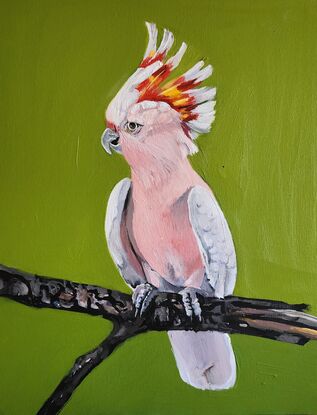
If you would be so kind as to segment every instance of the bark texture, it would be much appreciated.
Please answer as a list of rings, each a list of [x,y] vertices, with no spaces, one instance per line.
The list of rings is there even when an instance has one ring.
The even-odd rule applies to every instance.
[[[40,308],[51,308],[59,310],[79,312],[101,317],[112,321],[113,329],[110,335],[97,347],[77,359],[69,372],[63,379],[39,411],[38,415],[53,415],[58,413],[67,402],[76,388],[91,371],[111,354],[117,346],[123,343],[126,339],[147,331],[187,330],[202,331],[212,330],[232,334],[237,333],[251,335],[301,345],[317,338],[317,318],[304,312],[307,308],[307,304],[289,304],[280,301],[259,299],[254,299],[232,296],[222,299],[211,297],[200,297],[202,316],[200,321],[196,319],[191,320],[187,317],[179,294],[169,293],[160,293],[153,301],[144,317],[136,317],[131,295],[97,286],[78,283],[62,279],[49,278],[30,274],[0,265],[0,296],[6,297],[29,306]]]

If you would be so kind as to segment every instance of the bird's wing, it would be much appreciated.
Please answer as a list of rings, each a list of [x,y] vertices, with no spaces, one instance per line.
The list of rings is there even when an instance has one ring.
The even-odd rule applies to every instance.
[[[228,225],[221,209],[212,193],[206,189],[200,186],[195,186],[190,191],[188,198],[188,202],[190,222],[199,245],[200,250],[204,261],[207,278],[211,286],[215,291],[215,296],[222,297],[232,294],[235,283],[237,270],[235,250],[231,234]]]
[[[126,224],[126,208],[131,186],[131,180],[126,178],[117,183],[112,191],[108,201],[105,222],[105,230],[108,247],[113,260],[117,267],[121,275],[125,280],[127,284],[133,287],[145,281],[143,270],[137,257],[133,250],[128,234]]]

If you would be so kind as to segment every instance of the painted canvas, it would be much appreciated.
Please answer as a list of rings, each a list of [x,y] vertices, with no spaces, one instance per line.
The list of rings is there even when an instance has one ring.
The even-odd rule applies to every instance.
[[[0,414],[151,414],[168,415],[172,413],[263,414],[315,414],[317,340],[315,248],[316,244],[315,162],[316,32],[317,3],[313,1],[225,1],[163,1],[154,7],[149,1],[38,2],[1,2],[2,98],[0,241],[1,373]]]

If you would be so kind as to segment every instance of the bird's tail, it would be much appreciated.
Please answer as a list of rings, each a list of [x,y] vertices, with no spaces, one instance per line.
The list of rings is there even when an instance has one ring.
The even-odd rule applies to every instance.
[[[236,364],[230,338],[228,334],[216,332],[170,331],[168,333],[180,375],[183,381],[196,388],[214,390],[228,389],[234,385],[236,378]]]

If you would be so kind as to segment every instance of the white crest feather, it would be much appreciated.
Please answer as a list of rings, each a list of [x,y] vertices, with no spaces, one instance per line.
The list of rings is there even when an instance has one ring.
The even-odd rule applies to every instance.
[[[157,49],[158,30],[155,24],[146,22],[149,37],[143,61],[118,92],[109,105],[106,114],[107,120],[118,126],[125,120],[129,109],[133,104],[144,102],[138,108],[146,109],[155,107],[150,102],[161,102],[178,111],[185,130],[193,140],[200,134],[209,132],[215,117],[215,102],[216,88],[197,86],[212,75],[212,67],[209,63],[206,67],[203,60],[199,61],[181,76],[168,84],[165,88],[159,84],[164,81],[170,72],[178,66],[187,48],[187,44],[183,42],[177,52],[167,60],[166,56],[174,43],[174,36],[170,30],[164,29],[162,39]],[[153,90],[150,89],[153,82]]]

